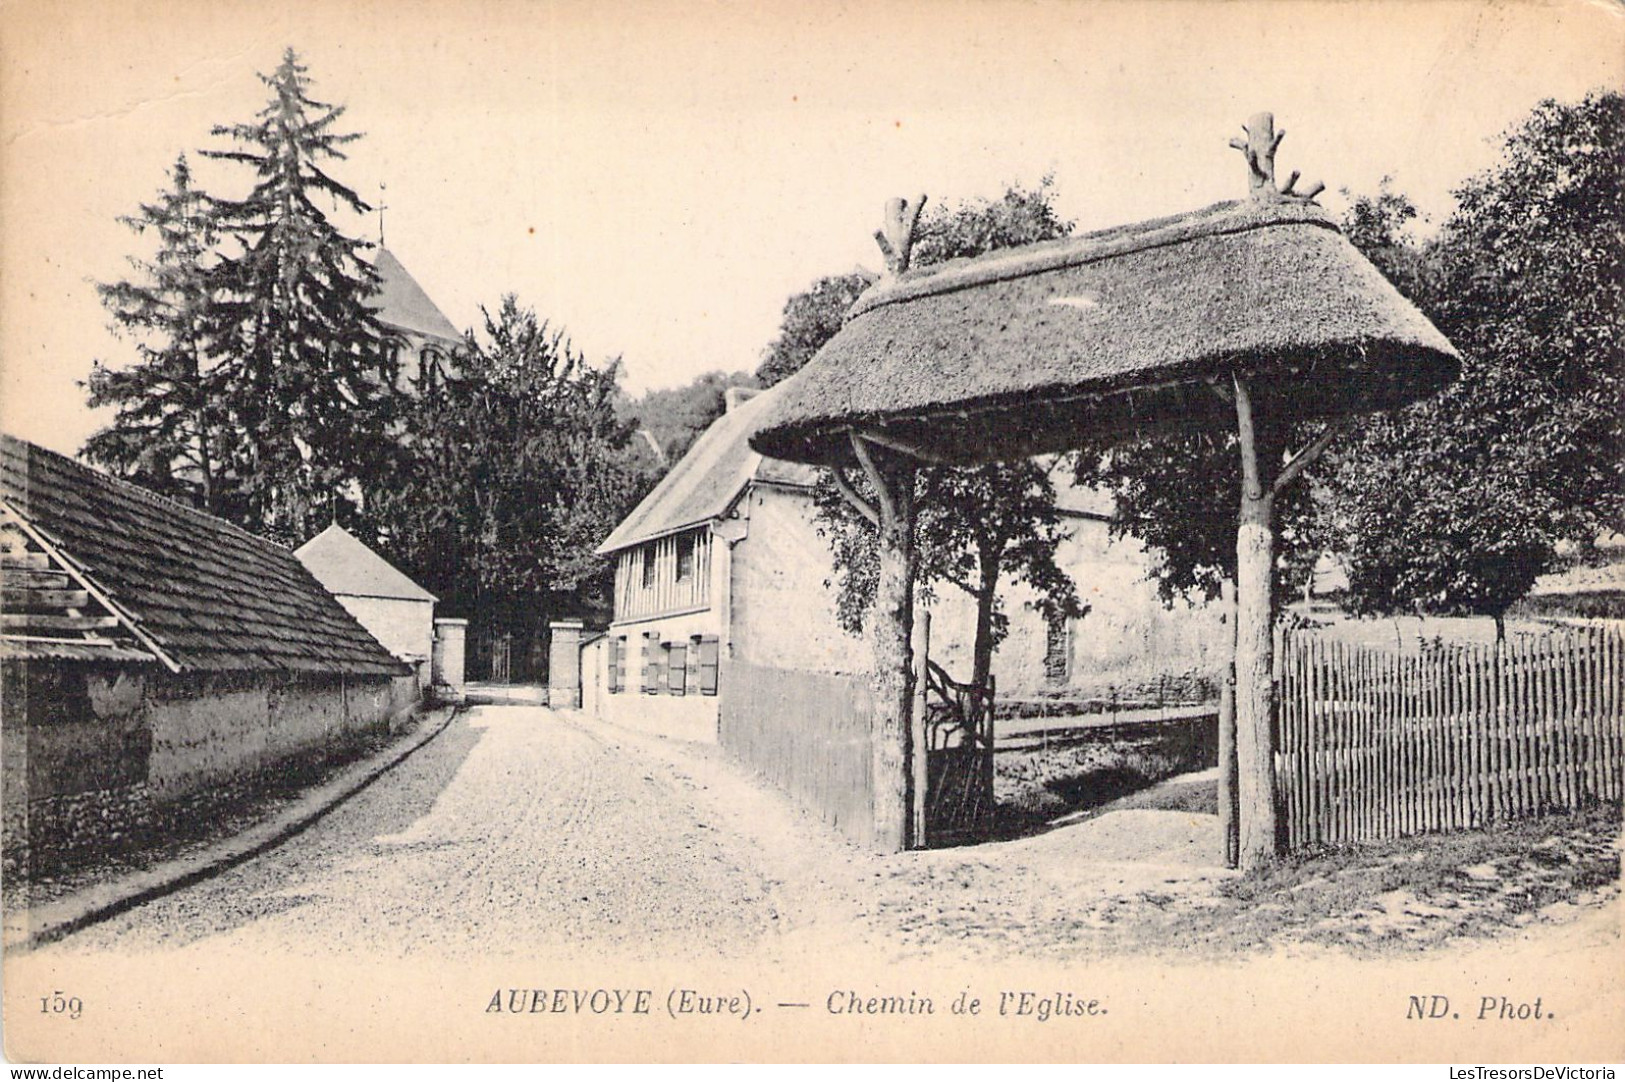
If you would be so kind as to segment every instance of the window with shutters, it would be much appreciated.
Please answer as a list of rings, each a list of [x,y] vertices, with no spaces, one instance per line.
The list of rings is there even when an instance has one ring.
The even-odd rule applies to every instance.
[[[645,633],[642,637],[640,676],[640,691],[646,694],[654,694],[658,693],[659,669],[657,658],[660,648],[652,633]]]
[[[608,658],[607,663],[608,672],[607,677],[608,691],[614,695],[628,691],[628,664],[629,644],[626,636],[612,636],[607,639]]]

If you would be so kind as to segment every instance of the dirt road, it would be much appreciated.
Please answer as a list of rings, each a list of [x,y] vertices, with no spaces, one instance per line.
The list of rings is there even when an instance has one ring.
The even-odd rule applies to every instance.
[[[760,838],[743,838],[724,824],[740,817],[739,801],[762,803],[778,816],[780,832],[796,830],[795,815],[779,802],[752,792],[721,795],[671,761],[539,706],[476,707],[414,756],[309,829],[276,849],[225,873],[75,935],[58,950],[178,948],[208,940],[322,954],[349,951],[388,955],[449,950],[501,954],[595,955],[631,948],[710,956],[750,953],[793,921],[760,854]],[[825,910],[803,892],[797,908]]]
[[[1531,842],[1518,834],[1487,841],[1469,835],[1430,841],[1437,858],[1423,864],[1408,843],[1351,854],[1313,874],[1289,864],[1281,880],[1241,880],[1211,863],[1218,848],[1215,817],[1178,811],[1125,809],[1017,841],[878,857],[849,844],[713,748],[628,732],[535,705],[475,707],[429,744],[306,831],[251,861],[67,938],[46,951],[246,951],[266,956],[467,957],[782,959],[856,954],[879,963],[923,957],[1070,959],[1117,954],[1224,954],[1280,947],[1363,951],[1501,934],[1597,912],[1618,896],[1617,857],[1610,870],[1607,834],[1593,827],[1562,841],[1544,870],[1516,856]]]

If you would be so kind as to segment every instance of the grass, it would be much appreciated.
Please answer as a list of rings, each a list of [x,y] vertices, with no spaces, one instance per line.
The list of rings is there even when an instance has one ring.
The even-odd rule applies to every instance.
[[[1204,935],[1241,945],[1265,943],[1290,930],[1293,938],[1360,949],[1424,946],[1463,936],[1485,936],[1561,913],[1547,911],[1596,904],[1619,891],[1621,808],[1603,804],[1586,810],[1497,824],[1479,830],[1402,839],[1297,854],[1272,867],[1220,883],[1218,894],[1233,904],[1223,922],[1210,921]]]
[[[1212,785],[1173,797],[1190,801],[1186,804],[1136,804],[1123,802],[1165,780],[1209,765],[1188,726],[1171,725],[1148,730],[1148,735],[1128,740],[1111,731],[1092,736],[1088,729],[1078,729],[1068,738],[1051,746],[1000,750],[995,757],[996,836],[1007,837],[1038,831],[1059,818],[1102,809],[1105,805],[1173,807],[1216,813],[1216,795]]]
[[[1420,951],[1513,934],[1527,928],[1564,925],[1619,898],[1621,809],[1614,804],[1452,834],[1438,834],[1296,854],[1264,870],[1238,875],[1213,872],[1172,875],[1151,871],[1150,881],[1121,887],[1125,866],[1107,863],[1091,877],[1088,852],[1078,851],[1066,875],[1000,860],[997,852],[969,850],[962,865],[899,863],[875,909],[883,934],[917,953],[949,947],[985,954],[1009,951],[1053,960],[1144,954],[1173,960],[1220,960],[1262,951],[1316,949],[1357,957],[1414,957]]]
[[[1136,893],[1108,901],[1101,912],[1079,914],[1073,928],[1110,926],[1110,950],[1217,957],[1292,945],[1312,945],[1356,956],[1408,954],[1458,941],[1493,938],[1536,924],[1561,924],[1619,897],[1621,808],[1606,804],[1581,811],[1491,825],[1475,831],[1429,835],[1297,853],[1266,869],[1214,881],[1202,889]]]

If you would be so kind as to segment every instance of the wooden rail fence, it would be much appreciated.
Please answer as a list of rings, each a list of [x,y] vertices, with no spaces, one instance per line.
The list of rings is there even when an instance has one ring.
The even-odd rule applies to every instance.
[[[1279,725],[1276,765],[1285,841],[1289,849],[1474,827],[1493,821],[1621,799],[1625,752],[1625,636],[1613,630],[1580,629],[1513,638],[1499,645],[1437,644],[1409,654],[1323,640],[1310,634],[1287,635],[1278,654]]]

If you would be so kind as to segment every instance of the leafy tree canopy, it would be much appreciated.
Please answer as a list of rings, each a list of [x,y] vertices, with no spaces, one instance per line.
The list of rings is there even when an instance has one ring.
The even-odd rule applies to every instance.
[[[1083,615],[1074,583],[1054,561],[1066,531],[1055,509],[1056,490],[1045,464],[1033,460],[963,469],[933,467],[919,470],[916,491],[920,589],[927,594],[939,583],[964,589],[978,604],[971,682],[985,685],[994,651],[1007,632],[1007,618],[1000,608],[999,580],[1006,575],[1031,586],[1045,615],[1054,618]],[[915,267],[1069,234],[1073,227],[1052,210],[1052,179],[1046,176],[1034,189],[1012,185],[1001,198],[927,210],[918,227],[912,261]],[[874,601],[877,569],[875,526],[840,493],[836,478],[827,474],[817,494],[818,520],[831,543],[840,622],[855,634]],[[769,374],[796,357],[804,364],[838,328],[846,308],[868,282],[862,275],[824,279],[785,306],[785,326],[763,366]],[[866,482],[856,476],[840,479],[860,500],[874,501]]]
[[[1501,161],[1457,190],[1457,208],[1434,239],[1418,244],[1400,231],[1415,210],[1390,192],[1355,202],[1355,238],[1456,344],[1464,356],[1462,378],[1443,393],[1367,425],[1359,441],[1343,453],[1329,488],[1336,540],[1350,567],[1350,605],[1357,611],[1501,614],[1553,565],[1563,541],[1588,546],[1602,530],[1625,528],[1625,442],[1621,429],[1621,335],[1622,239],[1621,147],[1625,97],[1609,91],[1570,105],[1546,101],[1507,136]]]
[[[1118,447],[1082,449],[1073,458],[1077,483],[1108,490],[1114,500],[1113,537],[1132,537],[1144,543],[1152,560],[1150,573],[1166,606],[1180,598],[1212,601],[1236,575],[1238,510],[1241,476],[1239,445],[1234,431],[1216,430],[1179,435]],[[1322,531],[1309,485],[1299,483],[1283,488],[1275,503],[1279,557],[1276,591],[1291,589],[1305,580],[1322,548]],[[1291,426],[1259,433],[1260,452],[1281,456],[1314,438],[1310,432]]]
[[[772,387],[801,369],[829,339],[839,330],[846,313],[862,292],[875,281],[875,276],[868,271],[857,270],[847,274],[820,278],[806,291],[794,295],[785,303],[779,334],[767,348],[755,375],[763,388]]]

